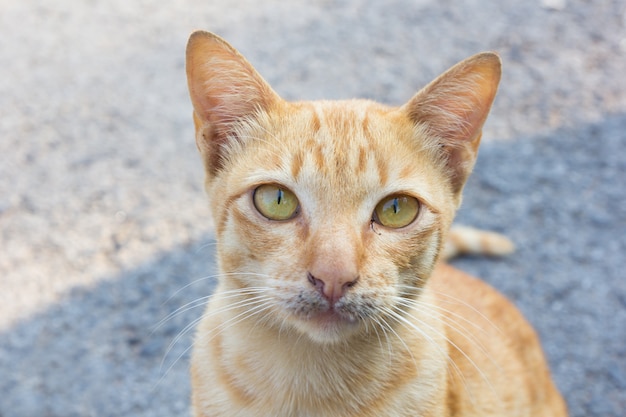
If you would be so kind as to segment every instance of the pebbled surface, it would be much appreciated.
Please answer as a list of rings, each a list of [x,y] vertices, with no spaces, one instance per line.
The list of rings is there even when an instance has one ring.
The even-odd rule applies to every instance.
[[[572,416],[623,416],[626,409],[626,120],[626,7],[621,1],[535,0],[529,2],[402,0],[367,3],[355,0],[282,1],[175,1],[41,2],[0,0],[0,401],[0,417],[61,416],[188,416],[188,353],[193,325],[202,310],[190,302],[210,294],[213,285],[212,228],[202,188],[202,168],[195,149],[184,72],[184,49],[189,32],[198,28],[218,32],[244,53],[283,97],[294,99],[366,97],[398,105],[453,63],[482,50],[499,50],[505,64],[502,86],[488,124],[477,168],[466,189],[461,222],[504,232],[518,244],[518,253],[507,259],[460,259],[454,263],[490,282],[513,299],[540,332],[558,384],[568,400]],[[181,306],[185,310],[161,323]]]

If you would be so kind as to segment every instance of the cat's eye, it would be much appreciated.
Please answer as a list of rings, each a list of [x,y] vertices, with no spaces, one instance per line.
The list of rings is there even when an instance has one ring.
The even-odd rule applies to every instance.
[[[265,217],[271,220],[286,220],[290,219],[296,215],[299,207],[299,203],[296,197],[292,192],[281,186],[273,184],[265,184],[256,188],[253,195],[253,200],[255,208]]]
[[[420,210],[420,203],[416,198],[405,195],[392,195],[385,198],[377,204],[374,211],[373,220],[383,226],[390,228],[400,228],[410,225],[417,217]]]

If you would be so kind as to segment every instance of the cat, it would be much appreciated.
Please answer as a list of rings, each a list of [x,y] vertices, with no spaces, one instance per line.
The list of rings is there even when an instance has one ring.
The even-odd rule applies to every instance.
[[[496,53],[480,53],[450,68],[398,108],[364,100],[288,102],[279,97],[242,55],[217,35],[200,31],[192,34],[187,47],[186,66],[198,147],[206,170],[205,186],[215,224],[219,280],[198,326],[191,359],[192,405],[194,417],[264,417],[567,416],[566,406],[552,380],[535,331],[508,300],[488,285],[442,262],[444,245],[467,178],[473,168],[484,123],[496,93],[501,73],[500,59]]]

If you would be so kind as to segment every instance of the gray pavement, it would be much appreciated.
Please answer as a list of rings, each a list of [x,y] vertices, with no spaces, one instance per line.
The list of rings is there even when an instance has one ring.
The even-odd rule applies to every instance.
[[[211,292],[214,240],[202,185],[202,167],[195,149],[184,72],[184,47],[190,31],[201,28],[218,32],[242,51],[283,97],[294,99],[366,97],[397,105],[454,62],[483,50],[499,50],[504,62],[503,82],[486,132],[477,168],[467,188],[460,221],[504,232],[516,242],[520,250],[508,259],[460,259],[455,264],[486,279],[512,298],[539,330],[557,382],[567,398],[573,416],[624,416],[626,408],[626,276],[626,6],[622,1],[538,0],[524,2],[491,0],[301,1],[137,1],[49,2],[0,0],[0,417],[63,416],[188,416],[188,351],[193,324],[203,309],[195,307],[162,322],[171,312]]]

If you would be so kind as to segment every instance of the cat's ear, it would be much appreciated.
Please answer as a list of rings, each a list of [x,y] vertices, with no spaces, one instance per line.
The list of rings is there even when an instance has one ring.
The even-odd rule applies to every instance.
[[[239,122],[254,116],[257,112],[267,110],[279,100],[278,96],[243,56],[220,37],[209,32],[197,31],[192,34],[188,42],[186,53],[186,68],[189,91],[194,110],[194,121],[196,129],[196,142],[205,162],[208,172],[214,174],[222,166],[225,151],[230,140],[237,140],[236,129]]]
[[[495,97],[501,74],[501,62],[497,53],[485,52],[471,57],[455,65],[417,93],[403,108],[414,123],[424,126],[429,134],[438,140],[447,164],[454,193],[460,194],[467,178],[473,168],[482,134],[482,128]]]

